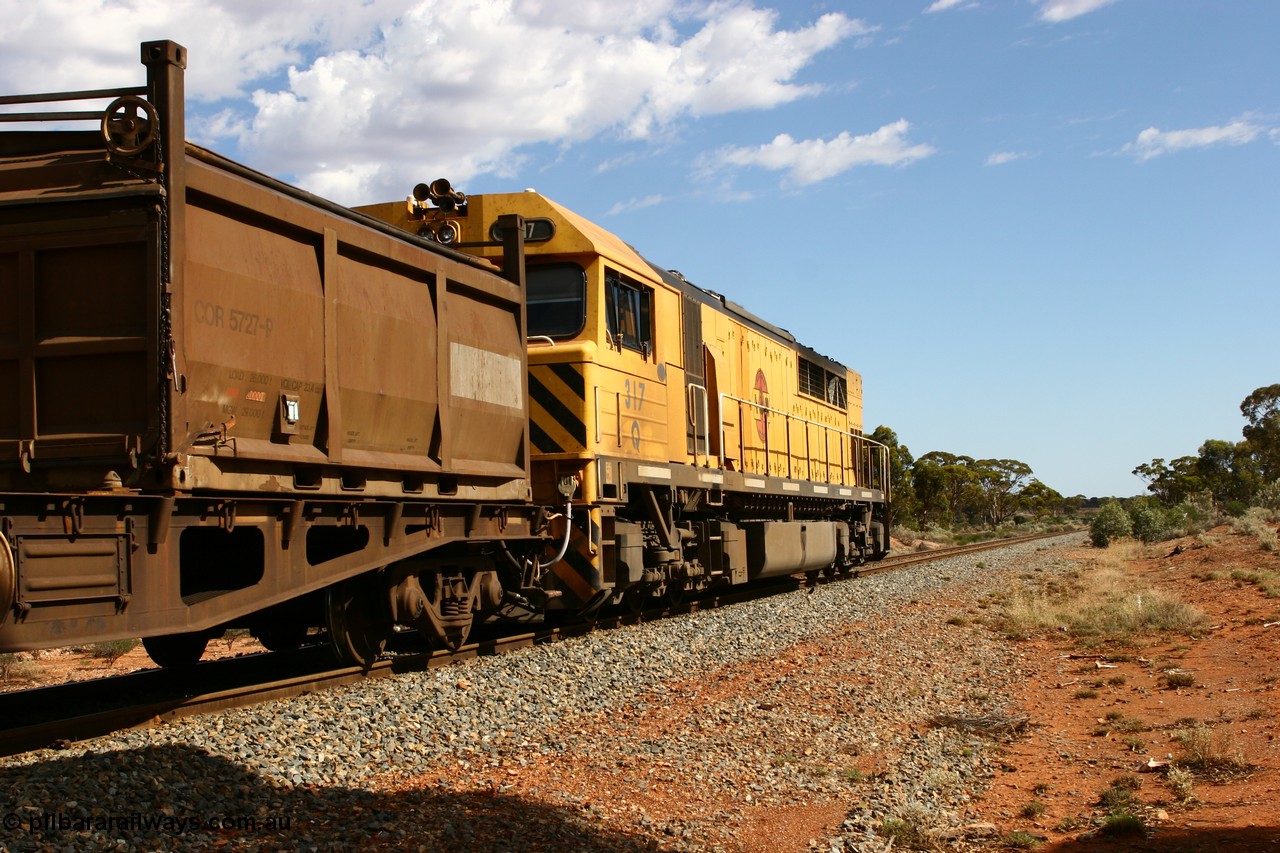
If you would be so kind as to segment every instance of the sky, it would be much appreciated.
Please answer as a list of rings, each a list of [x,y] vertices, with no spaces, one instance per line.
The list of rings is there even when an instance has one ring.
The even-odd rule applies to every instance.
[[[1280,376],[1280,4],[1272,0],[856,0],[685,3],[678,0],[318,0],[288,3],[227,0],[0,0],[0,92],[19,93],[139,85],[139,42],[167,37],[187,46],[188,138],[220,153],[345,204],[403,199],[414,184],[445,176],[466,194],[535,189],[620,235],[651,260],[733,300],[864,375],[865,429],[887,424],[916,457],[930,451],[1024,461],[1041,481],[1065,495],[1128,496],[1146,491],[1131,469],[1145,462],[1194,454],[1205,439],[1241,439],[1240,401]]]

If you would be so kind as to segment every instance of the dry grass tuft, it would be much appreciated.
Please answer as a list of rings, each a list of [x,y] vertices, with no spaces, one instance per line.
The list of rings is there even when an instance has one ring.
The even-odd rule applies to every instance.
[[[971,732],[993,738],[1009,738],[1023,733],[1030,727],[1030,717],[1023,715],[1017,715],[994,712],[994,713],[978,716],[938,715],[929,720],[933,728],[950,728],[962,731]]]
[[[1230,732],[1215,731],[1201,722],[1197,722],[1192,726],[1175,731],[1171,737],[1182,746],[1183,753],[1178,760],[1179,765],[1201,775],[1213,777],[1228,777],[1248,771],[1251,767],[1245,760],[1242,750],[1236,745]]]
[[[1204,614],[1171,592],[1141,583],[1127,571],[1126,561],[1141,558],[1145,551],[1139,542],[1120,542],[1103,552],[1083,570],[1047,582],[1032,590],[1020,590],[1009,596],[1002,609],[1001,629],[1009,638],[1019,639],[1053,630],[1064,630],[1086,645],[1127,641],[1136,636],[1154,632],[1193,633],[1206,622]]]

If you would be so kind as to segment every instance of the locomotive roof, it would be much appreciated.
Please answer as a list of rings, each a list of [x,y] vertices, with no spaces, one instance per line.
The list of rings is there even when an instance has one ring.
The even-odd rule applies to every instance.
[[[555,211],[568,227],[579,232],[579,236],[592,246],[594,252],[631,267],[637,272],[650,271],[666,284],[681,293],[729,314],[758,331],[797,351],[813,362],[839,370],[848,370],[846,366],[803,345],[788,331],[767,321],[719,293],[694,284],[677,271],[664,268],[648,259],[632,246],[607,229],[539,193],[528,193],[538,197]]]
[[[686,294],[727,313],[735,317],[759,331],[793,348],[810,360],[826,367],[847,370],[845,365],[829,357],[816,352],[798,341],[789,331],[772,324],[749,311],[739,304],[716,292],[699,286],[689,281],[678,270],[665,270],[646,260],[664,282]]]

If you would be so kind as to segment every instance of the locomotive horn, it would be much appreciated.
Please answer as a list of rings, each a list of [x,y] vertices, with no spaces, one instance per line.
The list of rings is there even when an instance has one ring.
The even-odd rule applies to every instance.
[[[466,195],[454,189],[448,179],[440,178],[429,183],[420,183],[414,186],[412,192],[412,198],[420,205],[424,202],[429,201],[441,210],[448,212],[456,210],[460,213],[465,215],[466,211],[467,199]]]
[[[442,177],[433,181],[428,188],[430,200],[438,207],[443,210],[450,211],[456,208],[465,208],[466,202],[466,195],[452,188],[450,181]]]

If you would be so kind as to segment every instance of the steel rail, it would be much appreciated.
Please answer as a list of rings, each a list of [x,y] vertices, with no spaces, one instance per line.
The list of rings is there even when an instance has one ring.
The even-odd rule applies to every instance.
[[[108,696],[138,696],[150,689],[162,693],[159,698],[67,717],[55,717],[0,729],[0,757],[43,748],[70,748],[74,743],[130,729],[145,728],[188,717],[289,698],[364,681],[439,668],[480,656],[490,656],[610,629],[733,605],[810,585],[810,576],[787,576],[768,586],[701,595],[679,604],[669,604],[631,614],[612,614],[598,619],[493,638],[465,645],[458,650],[408,653],[382,659],[369,668],[322,669],[262,680],[258,668],[276,672],[285,664],[304,669],[324,656],[322,648],[304,649],[296,653],[266,653],[203,663],[186,670],[155,670],[0,694],[0,720],[28,719],[40,709],[83,708]],[[924,563],[1068,534],[1053,533],[997,540],[895,556],[854,569],[852,577],[893,571]],[[194,683],[208,684],[214,671],[244,669],[247,682],[210,689],[194,687]],[[24,704],[31,706],[17,713],[10,707]]]

